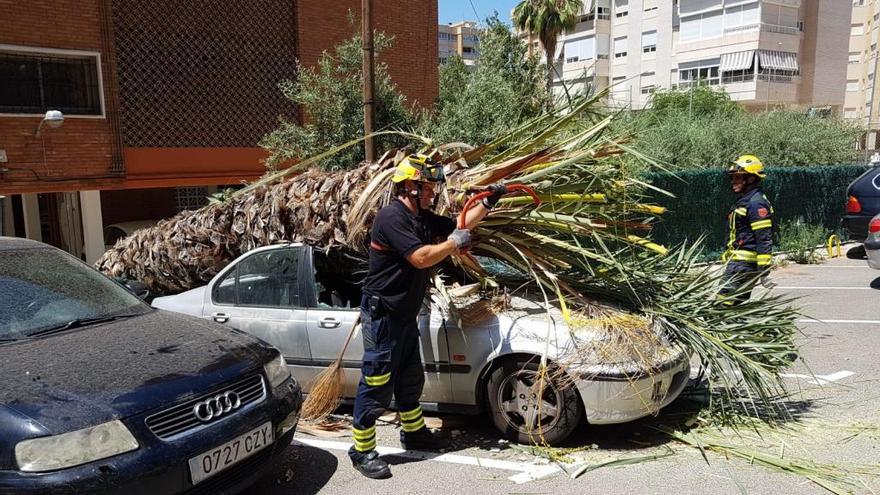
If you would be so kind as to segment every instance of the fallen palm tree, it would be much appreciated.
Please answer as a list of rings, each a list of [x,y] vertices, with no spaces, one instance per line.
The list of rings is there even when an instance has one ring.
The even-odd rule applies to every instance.
[[[738,307],[715,305],[718,277],[709,270],[696,268],[698,246],[667,249],[649,241],[650,227],[664,211],[645,199],[651,187],[626,172],[624,157],[638,157],[654,167],[658,165],[627,146],[625,136],[617,136],[610,126],[615,116],[605,114],[598,104],[601,93],[557,115],[544,115],[487,144],[475,148],[459,144],[434,147],[428,139],[409,135],[447,165],[448,187],[439,199],[438,210],[450,215],[458,214],[468,194],[494,182],[521,183],[533,188],[543,202],[537,207],[527,195],[505,197],[474,233],[473,256],[456,257],[444,271],[447,283],[479,281],[488,293],[506,285],[502,277],[488,275],[482,263],[493,261],[529,277],[549,309],[553,306],[575,336],[580,330],[604,334],[576,353],[580,357],[611,360],[620,353],[639,359],[650,369],[658,333],[700,358],[731,399],[753,403],[756,411],[764,408],[782,387],[778,372],[792,361],[795,314],[788,301],[766,294]],[[387,153],[380,161],[345,172],[329,173],[309,167],[353,143],[348,143],[258,181],[219,203],[182,214],[122,240],[100,259],[97,266],[109,275],[140,280],[159,292],[178,292],[205,283],[234,258],[255,247],[285,241],[299,241],[342,254],[356,270],[366,259],[369,228],[376,211],[391,199],[387,181],[403,151]]]

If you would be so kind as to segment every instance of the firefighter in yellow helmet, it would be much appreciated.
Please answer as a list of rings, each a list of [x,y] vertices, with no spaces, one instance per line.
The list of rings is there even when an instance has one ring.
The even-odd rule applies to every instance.
[[[391,474],[387,463],[379,457],[376,449],[376,421],[384,412],[394,397],[401,421],[400,442],[405,449],[436,450],[445,446],[446,442],[426,428],[419,402],[425,380],[419,345],[418,315],[427,290],[432,268],[449,256],[470,245],[470,232],[506,192],[505,186],[498,184],[488,187],[492,194],[479,205],[468,211],[464,228],[458,229],[453,219],[434,214],[435,196],[441,191],[445,181],[443,166],[426,155],[414,154],[406,157],[398,164],[391,179],[395,199],[379,211],[372,225],[368,271],[362,291],[361,312],[364,347],[361,378],[355,400],[352,429],[354,444],[348,452],[354,467],[368,478],[386,478]]]
[[[727,173],[730,178],[732,190],[738,199],[728,213],[728,239],[727,248],[722,257],[726,264],[722,287],[719,294],[720,303],[727,305],[736,305],[748,300],[751,293],[751,287],[757,281],[766,277],[770,270],[772,256],[773,208],[761,189],[761,184],[766,175],[764,165],[755,155],[742,155],[729,166]]]

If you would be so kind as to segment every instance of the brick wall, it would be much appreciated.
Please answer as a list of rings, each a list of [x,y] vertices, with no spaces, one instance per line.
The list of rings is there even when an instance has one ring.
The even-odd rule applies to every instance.
[[[438,70],[438,23],[437,0],[417,0],[383,1],[373,0],[373,22],[376,29],[394,36],[394,45],[380,56],[380,60],[388,65],[391,78],[410,103],[425,106],[433,104],[439,93]],[[330,51],[335,44],[360,32],[361,1],[357,0],[297,0],[298,48],[300,61],[307,66],[315,64],[323,50]],[[349,10],[354,14],[355,26],[348,23]]]
[[[111,164],[111,128],[108,119],[66,116],[64,125],[57,129],[43,128],[41,138],[34,137],[34,132],[42,117],[0,117],[0,149],[6,149],[8,162],[0,166],[9,168],[10,172],[0,176],[0,193],[55,191],[87,188],[101,181],[96,178],[109,176]],[[102,53],[105,108],[108,104],[108,59],[102,51],[102,0],[30,0],[26,2],[11,0],[0,0],[3,27],[0,31],[0,44],[57,49],[79,50]],[[61,178],[81,177],[72,181]]]

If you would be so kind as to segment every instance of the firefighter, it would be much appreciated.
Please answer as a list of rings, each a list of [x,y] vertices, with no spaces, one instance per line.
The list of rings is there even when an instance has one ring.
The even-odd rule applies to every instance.
[[[726,263],[719,299],[722,304],[733,306],[747,301],[751,294],[751,288],[757,280],[766,278],[770,271],[772,255],[773,208],[761,189],[761,184],[766,175],[764,167],[760,160],[754,155],[743,155],[731,164],[727,171],[731,181],[731,186],[737,200],[728,214],[729,238],[726,251],[721,257]]]
[[[391,475],[388,465],[376,452],[376,420],[389,406],[394,395],[402,426],[400,440],[404,449],[437,450],[444,447],[447,442],[426,428],[419,402],[424,382],[424,371],[420,355],[418,317],[428,286],[432,267],[470,244],[470,232],[507,191],[502,184],[490,186],[491,195],[467,213],[464,229],[457,229],[454,220],[433,213],[435,196],[441,191],[445,181],[442,165],[425,155],[415,154],[405,158],[397,165],[392,180],[395,198],[377,214],[372,226],[368,271],[363,288],[361,308],[364,349],[361,378],[355,399],[353,425],[354,444],[349,451],[353,466],[366,477],[377,479],[386,478]]]

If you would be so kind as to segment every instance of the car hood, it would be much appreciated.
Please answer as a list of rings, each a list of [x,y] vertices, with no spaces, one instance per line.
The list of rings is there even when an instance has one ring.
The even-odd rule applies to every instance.
[[[151,303],[153,307],[195,316],[202,316],[202,312],[204,303],[207,286],[202,286],[176,295],[160,297],[155,298]]]
[[[39,424],[50,434],[66,432],[160,408],[261,368],[263,363],[271,358],[273,351],[259,340],[236,331],[191,317],[155,310],[141,316],[0,346],[0,404]]]

